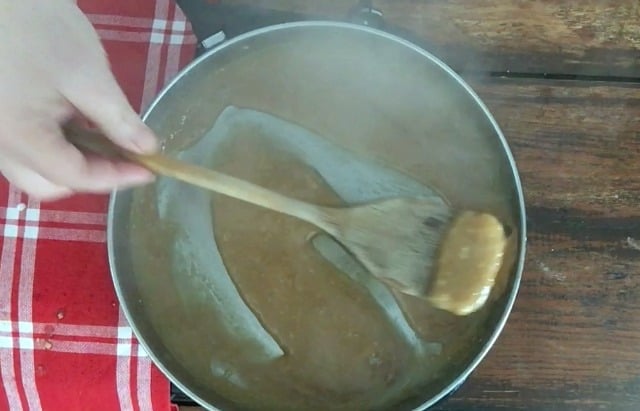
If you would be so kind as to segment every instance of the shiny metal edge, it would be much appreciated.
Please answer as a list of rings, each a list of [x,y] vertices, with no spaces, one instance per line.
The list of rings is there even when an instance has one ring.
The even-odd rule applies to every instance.
[[[499,125],[485,104],[475,92],[455,71],[434,55],[413,43],[400,37],[387,32],[362,25],[351,23],[318,20],[314,21],[295,22],[273,25],[250,31],[221,43],[202,54],[182,69],[158,94],[142,116],[142,120],[146,121],[150,114],[168,91],[202,61],[217,52],[249,38],[273,31],[307,27],[332,27],[367,32],[396,42],[411,49],[429,59],[457,81],[459,85],[465,89],[482,110],[496,132],[511,167],[518,199],[520,216],[518,245],[519,250],[515,275],[511,293],[499,322],[481,351],[456,379],[416,410],[424,411],[436,404],[466,381],[466,380],[484,359],[493,346],[502,332],[515,303],[520,286],[525,261],[527,240],[526,225],[526,211],[524,195],[520,177],[513,154]],[[217,410],[181,383],[158,359],[140,333],[132,318],[127,306],[122,304],[123,298],[115,267],[115,260],[113,239],[114,215],[118,192],[114,191],[110,196],[107,223],[107,242],[109,267],[116,293],[126,318],[135,335],[156,366],[185,394],[203,406],[213,411]]]

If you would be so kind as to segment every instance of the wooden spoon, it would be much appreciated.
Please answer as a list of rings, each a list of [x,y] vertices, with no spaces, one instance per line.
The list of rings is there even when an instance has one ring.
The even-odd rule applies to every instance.
[[[393,198],[362,205],[341,208],[318,206],[285,196],[243,180],[212,170],[179,161],[160,154],[142,155],[124,149],[114,144],[100,132],[68,124],[64,128],[65,137],[79,149],[111,157],[118,157],[139,164],[156,173],[301,219],[320,228],[332,236],[354,255],[371,274],[402,293],[420,297],[428,296],[430,301],[444,309],[457,312],[460,298],[468,299],[486,292],[487,284],[492,284],[501,262],[504,245],[503,227],[495,217],[486,214],[469,212],[456,213],[443,202],[432,198]],[[434,267],[443,274],[432,280],[431,276]]]

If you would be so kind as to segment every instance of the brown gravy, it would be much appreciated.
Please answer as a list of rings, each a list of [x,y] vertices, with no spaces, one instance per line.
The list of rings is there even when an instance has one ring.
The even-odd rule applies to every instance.
[[[413,327],[425,340],[442,344],[442,353],[417,359],[366,291],[341,273],[314,250],[307,239],[318,229],[296,219],[220,195],[212,195],[213,229],[225,266],[246,302],[286,352],[285,356],[267,364],[248,364],[244,359],[246,352],[236,346],[216,327],[215,314],[202,300],[178,298],[174,289],[182,286],[196,294],[198,285],[181,283],[190,279],[175,279],[170,271],[171,227],[158,226],[151,230],[132,230],[134,241],[142,250],[154,250],[154,254],[143,258],[138,252],[136,275],[145,286],[141,290],[145,296],[146,308],[166,346],[184,365],[186,369],[198,376],[203,390],[214,391],[247,409],[332,409],[336,410],[369,409],[390,406],[416,390],[435,390],[456,363],[462,363],[472,354],[488,311],[483,309],[467,317],[457,317],[409,297],[397,296]],[[257,136],[241,135],[225,143],[217,151],[215,168],[219,170],[291,196],[319,204],[336,205],[341,201],[315,172],[291,156],[265,144]],[[147,214],[153,206],[153,189],[137,198],[133,216]],[[225,363],[242,382],[213,376],[209,363],[217,361]]]

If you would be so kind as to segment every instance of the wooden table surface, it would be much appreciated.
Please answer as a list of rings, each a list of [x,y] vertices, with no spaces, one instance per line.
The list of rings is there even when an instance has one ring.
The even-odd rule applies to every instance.
[[[640,410],[640,0],[476,0],[381,0],[372,2],[390,25],[409,30],[422,44],[461,74],[484,100],[502,128],[517,160],[524,187],[528,216],[528,250],[522,285],[508,325],[487,357],[459,391],[438,406],[437,410]],[[342,19],[356,0],[234,0],[221,2],[232,5],[251,4],[274,10],[300,12],[315,17]]]

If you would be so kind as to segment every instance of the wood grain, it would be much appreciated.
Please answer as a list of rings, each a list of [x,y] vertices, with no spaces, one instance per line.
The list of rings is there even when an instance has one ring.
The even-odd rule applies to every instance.
[[[640,401],[640,175],[640,92],[635,85],[611,85],[599,83],[537,81],[494,79],[471,79],[471,84],[487,104],[501,126],[514,152],[524,185],[528,211],[529,246],[523,282],[512,316],[493,350],[463,387],[437,409],[452,411],[457,410],[523,409],[528,410],[635,410]]]
[[[640,76],[640,3],[636,0],[491,0],[472,2],[465,0],[373,0],[373,6],[382,11],[389,30],[405,29],[400,34],[411,36],[458,71],[465,72],[473,71],[557,73],[603,76]],[[221,4],[234,6],[241,5],[303,14],[308,18],[344,19],[349,10],[357,4],[356,0],[226,0]]]

